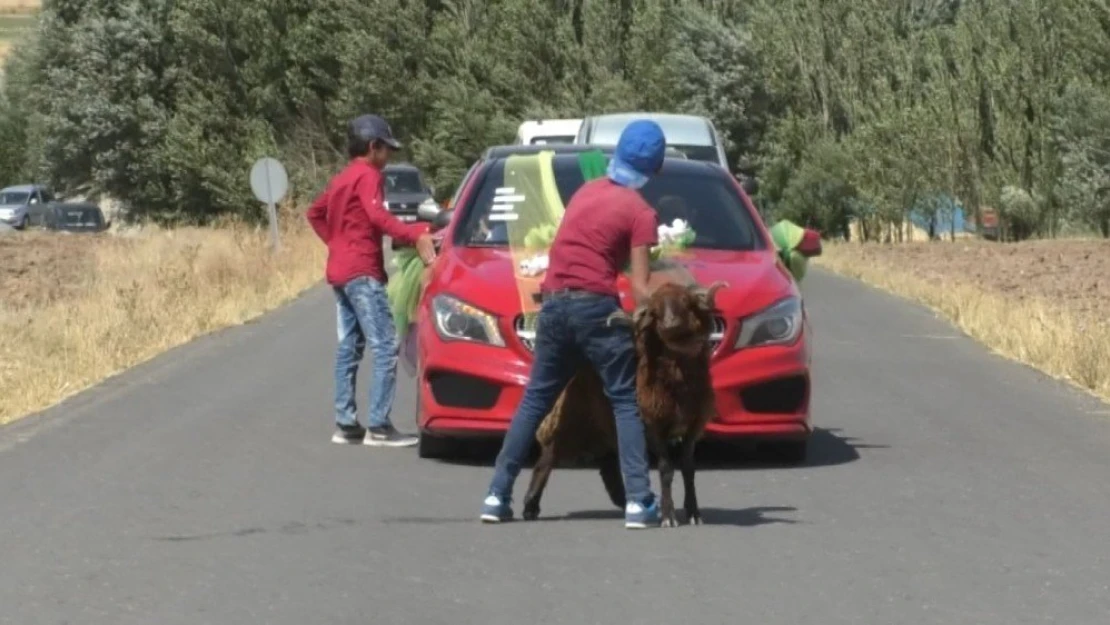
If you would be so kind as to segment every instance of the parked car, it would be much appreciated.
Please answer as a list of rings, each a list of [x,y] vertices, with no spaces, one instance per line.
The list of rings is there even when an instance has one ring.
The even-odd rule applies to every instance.
[[[46,212],[44,225],[48,230],[71,232],[102,232],[108,228],[109,224],[98,205],[86,202],[52,204]]]
[[[430,202],[434,203],[434,189],[427,184],[421,170],[414,165],[407,163],[390,163],[383,168],[384,192],[387,209],[403,221],[412,222],[419,220],[418,207],[423,203]]]
[[[585,180],[578,160],[581,146],[550,146],[551,160],[534,151],[488,151],[461,186],[456,205],[432,220],[444,225],[440,254],[432,266],[400,358],[416,378],[419,454],[423,457],[446,455],[456,438],[503,435],[523,393],[532,359],[536,307],[531,297],[541,278],[521,278],[505,229],[492,227],[498,223],[517,224],[530,220],[522,211],[545,210],[555,196],[565,205]],[[719,416],[708,426],[709,439],[761,438],[793,463],[804,460],[810,433],[810,350],[805,309],[799,289],[780,259],[765,225],[737,180],[721,168],[704,162],[668,157],[659,175],[640,190],[665,222],[684,217],[697,235],[681,264],[702,285],[723,279],[729,285],[717,295],[718,314],[712,336],[712,372]],[[619,278],[622,307],[630,311],[635,307],[626,277]]]
[[[582,123],[583,119],[549,119],[547,120],[529,120],[524,122],[519,126],[515,141],[519,145],[540,145],[569,144],[573,143]]]
[[[576,144],[615,146],[625,126],[636,119],[649,119],[659,124],[663,130],[668,146],[684,153],[690,159],[715,163],[729,172],[729,166],[720,135],[711,121],[705,117],[693,115],[652,112],[629,112],[589,116],[584,119],[575,140]]]
[[[0,189],[0,220],[18,229],[22,229],[30,225],[42,225],[44,215],[48,206],[55,201],[54,195],[50,189],[41,185],[29,184],[12,186]]]

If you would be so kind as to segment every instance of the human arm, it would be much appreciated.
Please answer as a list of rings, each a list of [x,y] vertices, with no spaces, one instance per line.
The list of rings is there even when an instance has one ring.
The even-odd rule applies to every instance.
[[[320,193],[310,206],[306,213],[306,217],[312,228],[320,239],[326,244],[328,240],[327,215],[328,190],[326,189]]]
[[[658,230],[656,213],[650,207],[646,207],[638,213],[633,220],[631,236],[630,265],[630,284],[633,296],[638,305],[644,303],[650,296],[652,290],[650,286],[651,273],[650,264],[650,248],[658,243]]]
[[[366,174],[357,182],[356,193],[371,222],[374,226],[397,242],[414,245],[423,262],[427,265],[433,261],[436,255],[434,242],[429,232],[429,224],[407,224],[398,219],[384,207],[380,176],[375,173]]]
[[[417,243],[419,238],[428,232],[428,224],[418,223],[410,224],[404,223],[385,208],[383,195],[380,182],[380,176],[372,172],[361,177],[357,183],[356,194],[372,225],[399,243],[413,245]]]
[[[645,303],[651,295],[649,283],[651,273],[650,268],[649,246],[636,246],[631,249],[630,260],[630,284],[633,297],[638,305]]]

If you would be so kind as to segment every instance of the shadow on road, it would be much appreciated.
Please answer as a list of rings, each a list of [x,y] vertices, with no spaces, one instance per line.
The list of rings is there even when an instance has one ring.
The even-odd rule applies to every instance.
[[[753,507],[741,509],[727,509],[703,506],[700,510],[704,525],[711,525],[745,527],[752,527],[771,524],[797,524],[796,520],[767,515],[773,513],[795,512],[797,508],[789,506],[772,506],[768,507]],[[615,508],[610,510],[590,510],[576,511],[560,516],[541,516],[537,521],[592,520],[620,520],[624,518],[623,512]],[[679,508],[678,515],[680,524],[686,525],[685,512]],[[676,507],[680,507],[682,502],[678,500]]]
[[[859,449],[884,449],[889,446],[863,443],[853,437],[841,435],[841,430],[833,428],[816,428],[811,435],[808,452],[805,461],[799,464],[791,464],[778,461],[770,450],[758,442],[734,442],[706,441],[698,445],[697,456],[698,471],[754,469],[795,469],[816,468],[846,464],[860,459]],[[493,439],[475,439],[459,445],[457,452],[449,459],[439,460],[442,464],[491,467],[500,448],[500,439]],[[596,465],[591,462],[561,464],[558,470],[596,470]],[[525,466],[530,469],[537,458],[538,449],[534,449]]]
[[[800,521],[778,516],[768,516],[777,513],[796,512],[796,508],[788,506],[769,506],[767,507],[753,507],[733,510],[713,507],[702,507],[701,512],[704,525],[713,526],[753,527],[772,524],[796,524]],[[511,523],[522,523],[564,521],[619,521],[624,519],[623,512],[614,508],[603,510],[587,510],[575,511],[559,516],[541,516],[535,521],[524,521],[518,514]],[[412,524],[441,525],[461,523],[479,524],[474,516],[463,517],[388,517],[381,520],[385,524]],[[684,512],[680,509],[678,513],[680,524],[686,525]]]

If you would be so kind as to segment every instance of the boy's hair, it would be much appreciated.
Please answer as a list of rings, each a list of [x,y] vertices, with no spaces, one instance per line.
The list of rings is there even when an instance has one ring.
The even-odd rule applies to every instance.
[[[362,157],[368,155],[372,148],[377,146],[378,140],[369,141],[363,138],[355,136],[348,136],[347,151],[349,158]]]

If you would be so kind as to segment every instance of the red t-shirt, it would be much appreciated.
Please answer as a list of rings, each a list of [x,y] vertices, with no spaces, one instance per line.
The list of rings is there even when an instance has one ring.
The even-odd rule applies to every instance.
[[[428,224],[406,224],[390,213],[384,206],[383,180],[380,169],[361,159],[354,159],[333,178],[324,192],[313,203],[305,215],[315,231],[328,248],[326,279],[329,284],[341,285],[357,277],[367,276],[385,284],[388,278],[384,267],[383,248],[383,234],[401,243],[413,244],[419,236],[428,230]]]
[[[628,262],[632,247],[655,245],[658,241],[656,213],[636,190],[618,185],[605,177],[585,183],[570,200],[549,252],[549,264],[541,290],[580,289],[606,295],[617,295],[616,282],[619,273]]]

